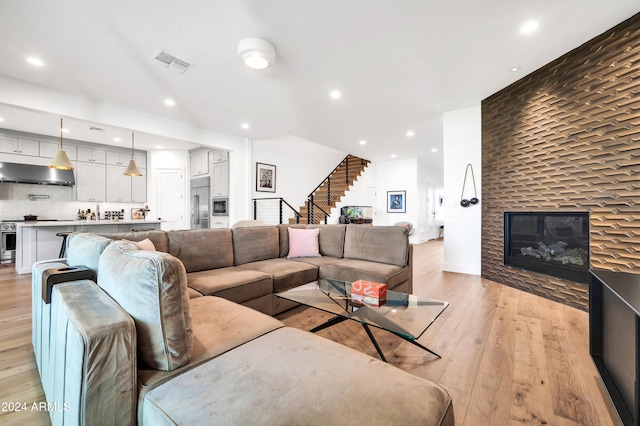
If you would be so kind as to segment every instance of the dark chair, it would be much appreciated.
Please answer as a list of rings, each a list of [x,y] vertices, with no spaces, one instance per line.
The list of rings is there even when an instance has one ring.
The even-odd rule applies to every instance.
[[[66,245],[68,236],[73,232],[59,232],[55,235],[63,238],[59,254],[59,258],[64,258],[66,254]]]

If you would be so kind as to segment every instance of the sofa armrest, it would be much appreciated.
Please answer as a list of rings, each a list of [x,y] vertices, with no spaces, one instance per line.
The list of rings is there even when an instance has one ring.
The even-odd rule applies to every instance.
[[[50,411],[52,424],[107,424],[130,425],[135,424],[136,403],[136,333],[133,319],[91,280],[81,280],[58,284],[53,288],[51,304],[51,349],[49,366],[53,373],[45,379],[53,381],[46,386],[52,390],[46,395],[48,403],[58,408]]]

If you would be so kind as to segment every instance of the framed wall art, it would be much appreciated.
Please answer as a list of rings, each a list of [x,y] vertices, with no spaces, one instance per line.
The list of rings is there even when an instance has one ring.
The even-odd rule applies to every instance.
[[[276,166],[268,164],[260,163],[256,163],[256,191],[261,192],[270,192],[275,193],[276,189]]]
[[[406,213],[406,191],[402,190],[403,191],[387,191],[387,213]]]

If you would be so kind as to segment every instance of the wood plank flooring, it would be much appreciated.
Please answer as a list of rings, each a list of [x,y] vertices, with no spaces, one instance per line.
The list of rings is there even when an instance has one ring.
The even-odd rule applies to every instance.
[[[451,302],[449,306],[418,341],[441,355],[440,359],[382,330],[372,330],[389,362],[397,367],[440,384],[452,395],[456,425],[620,425],[588,352],[588,314],[584,312],[475,276],[442,272],[443,240],[434,240],[414,247],[414,293]],[[360,325],[354,322],[346,322],[319,332],[323,336],[377,357],[375,349]],[[331,316],[310,308],[300,307],[279,316],[287,325],[309,330]]]
[[[414,293],[451,302],[449,306],[418,341],[441,355],[440,359],[382,330],[372,330],[391,364],[416,375],[440,383],[453,397],[456,425],[620,425],[588,352],[588,314],[542,298],[471,275],[441,272],[443,249],[442,239],[414,246]],[[31,345],[30,275],[17,275],[12,267],[0,267],[0,403],[25,402],[29,408],[25,411],[0,411],[0,424],[50,425],[47,412],[30,410],[32,403],[44,400]],[[376,357],[377,353],[361,326],[354,322],[346,322],[322,331],[317,334]],[[331,316],[309,308],[298,307],[279,316],[287,325],[309,330]]]

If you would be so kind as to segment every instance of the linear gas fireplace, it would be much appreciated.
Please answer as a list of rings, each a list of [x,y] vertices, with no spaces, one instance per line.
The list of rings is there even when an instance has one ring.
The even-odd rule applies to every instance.
[[[505,232],[505,265],[517,267],[540,273],[583,283],[588,283],[589,253],[589,214],[585,212],[526,212],[505,212],[504,220]]]

